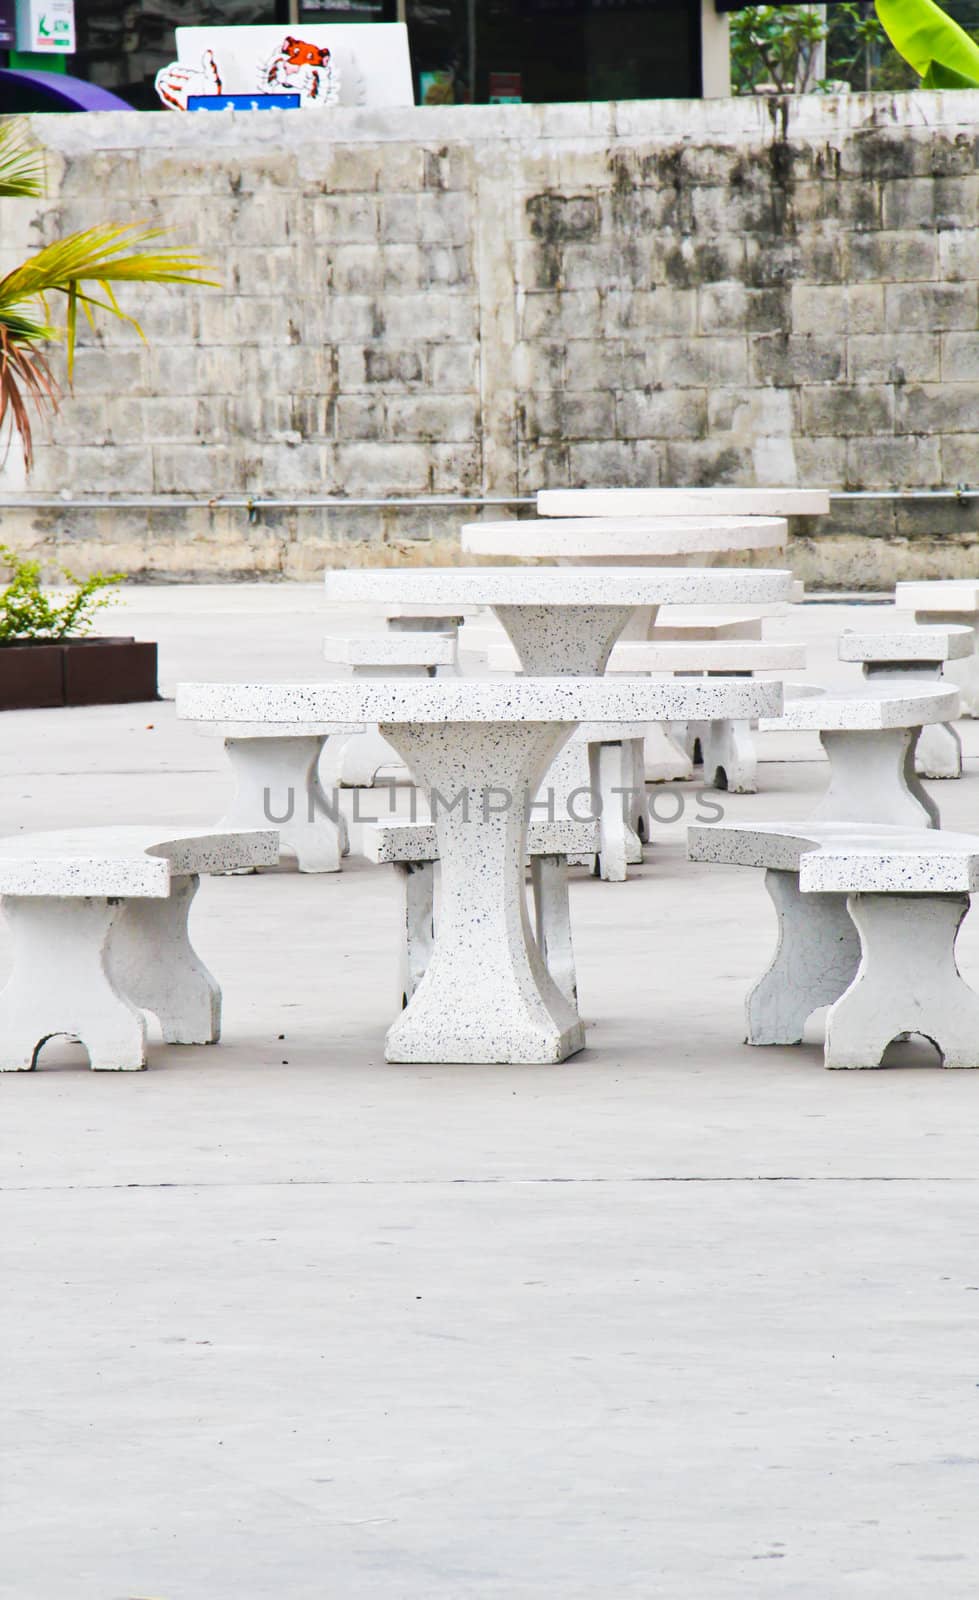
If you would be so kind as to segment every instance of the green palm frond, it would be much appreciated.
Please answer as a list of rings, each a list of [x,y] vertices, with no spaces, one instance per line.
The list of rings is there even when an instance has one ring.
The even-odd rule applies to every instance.
[[[139,322],[120,307],[112,285],[125,282],[187,284],[217,287],[216,280],[202,276],[204,268],[195,256],[176,249],[145,249],[164,236],[164,231],[137,224],[117,225],[107,224],[84,229],[57,240],[0,279],[0,426],[8,413],[21,439],[28,468],[32,457],[32,440],[25,394],[37,408],[57,404],[57,387],[45,358],[37,353],[36,346],[65,341],[69,384],[73,376],[79,306],[92,326],[99,311],[127,322],[144,338]],[[47,299],[62,294],[66,301],[65,327],[61,329],[50,321]]]
[[[23,123],[12,120],[0,122],[0,197],[34,197],[43,194],[45,186],[45,166],[43,153],[30,142]]]
[[[178,250],[145,250],[144,246],[162,237],[163,230],[147,228],[137,225],[100,225],[71,234],[47,246],[0,281],[0,306],[58,290],[66,291],[72,281],[187,283],[214,285],[214,281],[201,277],[201,263],[194,257]]]
[[[58,330],[47,323],[23,311],[13,308],[0,310],[0,328],[4,329],[10,342],[22,344],[56,341],[58,337]]]

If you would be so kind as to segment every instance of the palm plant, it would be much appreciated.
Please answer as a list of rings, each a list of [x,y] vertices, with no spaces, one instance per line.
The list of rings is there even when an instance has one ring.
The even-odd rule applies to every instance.
[[[47,348],[63,342],[66,346],[68,383],[72,383],[79,305],[92,326],[97,312],[105,312],[131,324],[143,336],[137,321],[120,308],[112,285],[124,282],[213,284],[213,280],[201,277],[201,263],[193,256],[174,249],[144,248],[160,239],[165,231],[136,224],[98,224],[58,239],[0,279],[0,434],[8,420],[19,439],[28,472],[33,462],[32,413],[58,409],[61,389],[50,364]],[[45,191],[44,155],[30,143],[22,123],[0,121],[0,197],[40,197]],[[65,303],[64,327],[52,322],[48,299],[63,296]]]

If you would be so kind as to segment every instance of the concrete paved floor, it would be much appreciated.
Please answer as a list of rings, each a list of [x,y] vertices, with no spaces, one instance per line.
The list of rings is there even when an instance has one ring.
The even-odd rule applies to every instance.
[[[825,1074],[818,1044],[754,1052],[741,1044],[743,992],[767,961],[773,925],[759,874],[687,864],[680,821],[660,827],[645,867],[621,887],[577,876],[571,893],[589,1050],[552,1069],[385,1066],[382,1035],[394,1009],[395,895],[390,875],[355,858],[335,877],[262,876],[209,881],[198,900],[195,942],[225,984],[225,1041],[214,1051],[155,1047],[145,1075],[91,1075],[70,1045],[51,1044],[36,1075],[0,1078],[6,1330],[0,1472],[0,1596],[7,1600],[821,1600],[971,1599],[979,1586],[979,1192],[976,1181],[979,1076],[937,1072],[925,1046],[896,1047],[893,1071]],[[121,817],[190,820],[219,814],[226,788],[219,745],[177,722],[167,705],[7,714],[0,720],[0,831]],[[182,677],[321,676],[320,635],[357,619],[324,615],[316,588],[133,590],[109,627],[160,638],[164,688]],[[722,798],[728,815],[805,815],[826,776],[812,740],[766,737],[762,795]],[[831,640],[841,625],[883,623],[872,607],[798,607],[771,631],[808,638],[815,676],[844,681]],[[950,826],[979,829],[979,725],[965,724],[969,771],[961,783],[932,786]],[[979,930],[965,924],[960,965],[979,987]]]

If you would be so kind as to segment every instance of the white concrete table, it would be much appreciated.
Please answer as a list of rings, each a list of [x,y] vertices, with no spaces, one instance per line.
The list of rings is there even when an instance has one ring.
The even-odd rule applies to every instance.
[[[529,808],[548,765],[579,721],[703,720],[722,696],[728,715],[775,713],[781,706],[781,685],[745,681],[554,677],[509,680],[339,681],[305,685],[187,684],[177,687],[177,715],[208,721],[375,722],[404,757],[428,796],[442,867],[442,891],[434,950],[424,977],[409,1004],[387,1032],[387,1059],[410,1062],[557,1062],[583,1048],[584,1028],[575,1010],[548,973],[529,927],[523,878]]]
[[[787,697],[783,714],[776,720],[759,722],[761,731],[817,731],[830,763],[830,785],[812,815],[813,820],[895,825],[915,828],[940,826],[938,808],[922,786],[915,772],[915,749],[922,726],[950,721],[958,714],[958,695],[956,689],[912,684],[906,687],[885,685],[829,694],[805,692],[798,698]]]
[[[646,634],[660,605],[707,605],[777,603],[792,595],[792,573],[782,570],[636,566],[627,568],[547,567],[485,567],[470,568],[366,569],[327,572],[324,581],[327,601],[352,604],[431,604],[490,607],[516,649],[524,672],[532,675],[603,674],[613,646],[635,618]],[[586,745],[562,755],[560,769],[551,776],[554,789],[569,792],[590,782]],[[664,731],[655,729],[657,747],[669,744]]]
[[[979,634],[979,580],[963,580],[909,581],[896,583],[895,606],[913,609],[917,623],[945,625],[952,623],[967,625]],[[958,661],[955,675],[961,698],[961,716],[979,717],[979,657],[974,653]]]
[[[779,553],[787,543],[788,529],[784,519],[773,517],[690,515],[686,516],[614,517],[485,521],[465,524],[461,528],[462,549],[470,554],[512,557],[522,560],[554,560],[575,565],[613,566],[639,564],[684,563],[707,556],[762,550]]]
[[[774,603],[790,597],[793,574],[784,570],[704,568],[519,568],[486,566],[470,568],[382,568],[329,571],[324,578],[326,600],[340,604],[442,604],[491,607],[516,648],[525,673],[539,675],[603,674],[612,648],[636,610],[669,605],[708,605]]]
[[[549,517],[722,516],[771,516],[826,515],[831,507],[827,490],[778,487],[705,487],[656,487],[541,490],[537,496],[538,515]]]

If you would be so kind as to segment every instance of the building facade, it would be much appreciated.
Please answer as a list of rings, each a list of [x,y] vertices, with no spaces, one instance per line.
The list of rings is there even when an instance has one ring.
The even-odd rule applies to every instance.
[[[664,97],[697,97],[711,90],[702,67],[704,23],[701,0],[345,0],[123,0],[74,0],[77,49],[64,63],[71,74],[112,91],[138,110],[160,110],[154,86],[155,73],[175,58],[175,27],[274,24],[295,28],[312,23],[361,23],[405,21],[409,34],[416,103],[604,101]],[[707,30],[718,27],[712,0],[708,0]]]

